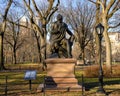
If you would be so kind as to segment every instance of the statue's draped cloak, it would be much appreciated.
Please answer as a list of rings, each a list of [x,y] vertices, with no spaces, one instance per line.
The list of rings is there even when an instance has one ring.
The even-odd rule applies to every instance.
[[[50,31],[51,35],[50,38],[50,42],[54,43],[58,43],[59,42],[63,39],[65,38],[65,37],[67,26],[64,22],[61,23],[55,22],[51,24],[51,33]]]

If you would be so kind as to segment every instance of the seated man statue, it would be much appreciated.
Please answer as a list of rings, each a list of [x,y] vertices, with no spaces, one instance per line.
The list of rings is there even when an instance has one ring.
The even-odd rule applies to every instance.
[[[71,58],[72,57],[71,50],[72,52],[72,48],[74,37],[73,33],[69,30],[67,24],[63,22],[63,16],[59,14],[57,16],[57,21],[56,21],[51,24],[50,39],[51,50],[52,54],[57,53],[58,55],[58,57],[62,58],[60,57]],[[70,37],[68,40],[66,37],[66,31],[70,36]]]

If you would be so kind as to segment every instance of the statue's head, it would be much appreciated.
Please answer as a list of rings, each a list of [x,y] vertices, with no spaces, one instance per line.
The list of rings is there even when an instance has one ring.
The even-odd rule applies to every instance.
[[[63,20],[63,16],[60,14],[58,14],[57,17],[57,21],[58,21],[62,22]]]

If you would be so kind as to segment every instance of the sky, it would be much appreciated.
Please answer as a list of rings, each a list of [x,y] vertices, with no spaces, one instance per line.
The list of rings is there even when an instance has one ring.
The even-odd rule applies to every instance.
[[[86,3],[91,4],[88,0],[60,0],[60,5],[64,5],[65,6],[69,3],[67,2],[72,2],[73,6],[77,6],[75,5],[77,1],[78,2],[84,3],[85,1],[85,3],[88,2]],[[2,13],[4,12],[4,9],[6,4],[4,3],[8,0],[0,0],[0,13]],[[14,7],[14,6],[13,4],[11,8],[13,11],[14,13],[14,10],[18,10],[18,11],[20,15],[24,12],[22,11],[24,10],[20,11],[20,7],[16,7],[18,8]],[[48,2],[48,0],[34,0],[36,1],[38,5],[43,2]],[[16,0],[14,1],[19,1],[21,3],[24,1],[22,0]],[[57,0],[54,1],[57,2]],[[20,14],[20,12],[21,12],[21,13]],[[1,17],[1,14],[0,15]]]
[[[75,2],[79,2],[77,1],[82,2],[86,2],[87,1],[88,3],[88,0],[60,0],[60,4],[66,6],[68,2],[72,1],[72,2],[75,7]],[[6,3],[4,3],[8,0],[0,0],[0,8],[5,8]],[[49,2],[46,0],[35,0],[37,3],[38,5],[41,1],[41,3],[44,2]],[[23,0],[19,0],[20,4],[22,1],[23,3]],[[14,0],[14,1],[18,1],[18,0]],[[54,1],[57,2],[57,0]],[[14,6],[15,5],[11,6],[14,7]],[[26,0],[26,1],[27,1],[28,0]]]
[[[78,1],[81,2],[87,2],[85,1],[89,2],[86,0],[59,0],[62,2],[60,3],[65,5],[70,1],[74,2],[73,3],[74,6],[76,1],[77,3]]]
[[[60,0],[60,4],[66,6],[68,2],[72,1],[72,2],[75,7],[75,2],[79,2],[77,1],[81,2],[90,2],[87,0]],[[5,8],[6,3],[4,3],[8,1],[6,0],[0,0],[0,8]],[[36,4],[39,4],[43,2],[48,2],[48,0],[34,0],[38,3]],[[13,0],[18,2],[19,1],[21,3],[23,3],[23,0]],[[57,2],[57,0],[54,1]],[[14,7],[14,6],[15,5],[11,6]],[[25,0],[27,1],[29,0]],[[33,0],[31,0],[31,1],[32,1]],[[88,4],[89,4],[90,3],[88,3]],[[19,4],[18,3],[18,5],[19,5]]]
[[[75,2],[79,1],[84,2],[87,0],[60,0],[60,5],[62,5],[66,6],[68,2],[72,1],[73,5],[74,6],[75,6]],[[0,13],[3,13],[1,14],[0,15],[4,14],[4,10],[6,6],[7,2],[7,0],[0,0]],[[15,5],[13,3],[10,9],[13,11],[11,12],[13,12],[17,10],[19,15],[23,13],[24,10],[21,10],[20,7],[15,7]],[[34,0],[36,1],[38,5],[42,3],[43,2],[47,2],[48,4],[48,0]],[[13,0],[18,2],[18,1],[20,2],[19,3],[23,3],[23,0],[15,0]],[[55,0],[55,4],[57,1],[58,0]],[[28,0],[26,0],[26,1],[27,1]],[[18,4],[18,5],[19,5],[20,4]]]

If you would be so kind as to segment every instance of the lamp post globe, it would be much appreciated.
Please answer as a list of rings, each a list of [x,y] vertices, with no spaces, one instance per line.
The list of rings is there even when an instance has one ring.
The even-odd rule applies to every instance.
[[[104,26],[100,23],[95,27],[97,33],[99,34],[97,35],[102,35],[104,31]]]
[[[99,77],[98,75],[99,83],[99,87],[97,91],[98,93],[102,93],[105,94],[105,91],[103,87],[103,72],[101,59],[102,51],[102,46],[101,46],[103,34],[104,30],[104,26],[100,23],[95,27],[95,29],[98,35],[99,39],[99,52],[100,60],[99,64],[100,62],[99,67]]]

